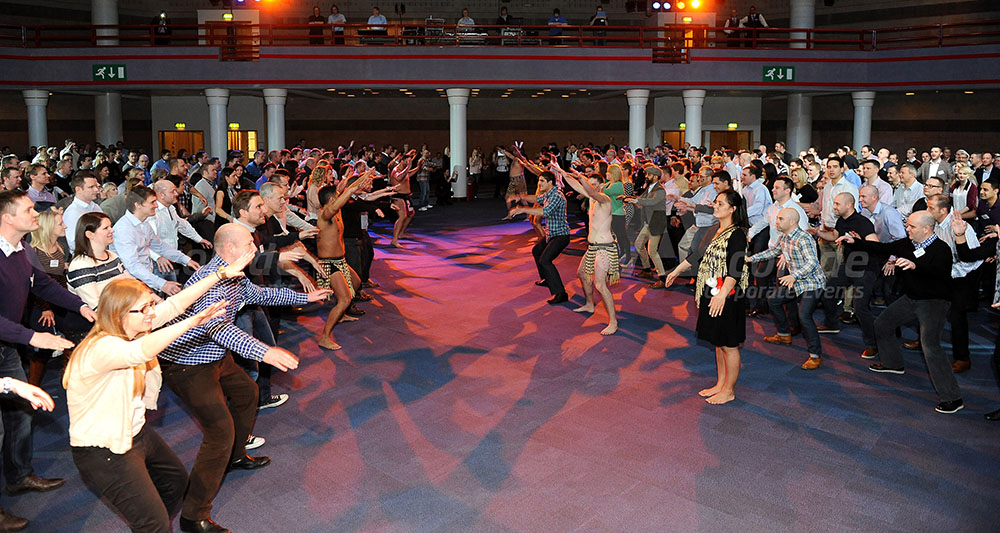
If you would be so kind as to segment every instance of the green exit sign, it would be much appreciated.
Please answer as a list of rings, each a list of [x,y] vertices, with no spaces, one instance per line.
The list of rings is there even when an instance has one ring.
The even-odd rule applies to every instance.
[[[795,68],[790,66],[763,66],[763,82],[770,82],[780,83],[784,82],[795,82]]]
[[[126,65],[120,64],[94,64],[92,67],[93,81],[123,81],[127,80],[127,76]]]

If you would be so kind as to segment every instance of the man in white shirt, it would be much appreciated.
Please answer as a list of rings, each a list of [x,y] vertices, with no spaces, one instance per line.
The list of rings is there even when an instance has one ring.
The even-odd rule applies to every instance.
[[[177,189],[170,180],[159,180],[154,184],[153,189],[156,194],[156,209],[148,221],[159,240],[175,250],[179,250],[178,233],[208,249],[212,248],[212,243],[201,237],[188,221],[178,215],[175,207],[178,197]],[[150,249],[150,256],[155,262],[154,269],[159,276],[170,281],[177,281],[177,272],[171,261]]]
[[[762,181],[762,171],[760,167],[753,165],[748,165],[741,170],[742,195],[745,199],[747,215],[751,226],[755,226],[763,218],[765,228],[767,224],[764,214],[768,207],[772,202],[771,195]],[[749,311],[750,316],[756,316],[766,313],[766,300],[760,290],[767,286],[771,274],[765,270],[764,265],[752,265],[751,272],[758,293],[750,298],[751,303],[755,303]],[[758,253],[767,249],[768,235],[761,230],[749,239],[749,254]]]
[[[891,185],[880,178],[879,173],[881,166],[877,160],[871,159],[866,159],[861,164],[860,168],[864,181],[864,185],[869,185],[875,187],[879,193],[879,202],[892,206],[893,200],[893,190]]]
[[[64,209],[63,221],[66,226],[66,238],[70,254],[74,254],[77,222],[82,215],[92,212],[101,212],[101,208],[95,201],[99,196],[101,189],[97,179],[91,171],[79,171],[70,183],[74,193],[74,201]]]
[[[860,196],[858,188],[848,181],[844,176],[845,165],[840,157],[832,156],[826,160],[826,175],[828,179],[828,183],[822,192],[821,197],[820,228],[810,228],[808,232],[815,235],[821,231],[832,231],[836,225],[838,217],[834,209],[834,200],[837,195],[844,192],[850,193],[855,199],[855,209],[858,208],[857,200]],[[821,263],[828,278],[834,277],[839,267],[837,247],[831,242],[821,239],[818,241]]]
[[[906,163],[901,166],[899,173],[900,181],[900,185],[894,193],[893,205],[904,219],[912,213],[914,204],[919,199],[924,197],[923,185],[917,179],[917,174],[913,165]]]
[[[954,172],[951,164],[942,158],[942,149],[936,146],[931,148],[930,153],[930,160],[926,163],[920,166],[919,172],[916,177],[921,183],[925,182],[927,178],[933,176],[941,178],[944,183],[950,183],[954,178]]]
[[[927,212],[933,216],[936,222],[934,230],[937,237],[948,245],[952,253],[951,284],[952,304],[949,310],[949,321],[951,325],[951,338],[954,361],[952,368],[955,373],[966,372],[971,366],[970,359],[968,309],[975,306],[978,294],[979,278],[978,269],[984,261],[964,262],[959,259],[952,223],[954,212],[951,208],[951,198],[944,194],[937,194],[927,198]],[[975,231],[970,225],[966,225],[964,234],[968,248],[977,248],[979,244]]]

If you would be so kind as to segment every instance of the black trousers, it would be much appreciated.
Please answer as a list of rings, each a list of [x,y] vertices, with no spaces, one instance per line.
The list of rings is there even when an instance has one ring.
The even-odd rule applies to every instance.
[[[978,299],[979,275],[978,270],[969,273],[965,278],[952,278],[952,303],[948,317],[951,327],[952,353],[955,361],[970,361],[968,310],[976,306]]]
[[[611,227],[616,239],[620,261],[627,262],[631,259],[631,242],[628,236],[627,221],[625,215],[612,215],[612,223]]]
[[[258,400],[258,386],[234,361],[230,354],[219,360],[201,365],[181,365],[160,360],[164,383],[179,397],[203,430],[203,439],[194,463],[182,507],[181,517],[196,521],[210,518],[212,502],[219,489],[229,463],[245,455],[245,444],[255,422]]]
[[[558,271],[553,262],[558,255],[568,246],[570,239],[569,235],[552,236],[546,240],[539,239],[531,250],[533,254],[540,279],[544,280],[552,295],[556,295],[565,292],[565,289]]]
[[[344,238],[345,250],[345,259],[349,265],[358,275],[362,283],[368,281],[370,277],[370,271],[374,256],[374,250],[371,237],[366,233],[359,238]]]
[[[124,454],[116,454],[105,448],[93,447],[72,447],[72,457],[83,481],[95,489],[108,503],[111,507],[123,516],[131,530],[135,532],[171,532],[172,519],[181,503],[188,480],[187,470],[173,451],[153,429],[146,424],[133,439],[132,448]]]

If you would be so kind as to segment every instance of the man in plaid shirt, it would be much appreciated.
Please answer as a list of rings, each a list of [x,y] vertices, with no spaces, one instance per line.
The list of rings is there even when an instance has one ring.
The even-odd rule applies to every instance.
[[[765,342],[777,344],[791,344],[793,331],[790,327],[784,304],[792,304],[798,308],[797,317],[793,316],[791,321],[797,321],[806,339],[810,357],[801,367],[805,370],[812,370],[820,367],[822,353],[819,335],[813,318],[813,314],[821,298],[827,280],[820,265],[814,238],[799,228],[799,214],[795,209],[785,208],[778,212],[775,227],[782,233],[776,246],[749,257],[747,261],[758,262],[781,256],[787,269],[787,274],[778,278],[779,286],[771,288],[767,297],[777,329],[777,335],[763,338]]]
[[[217,255],[189,279],[188,286],[208,276],[220,276],[220,281],[173,322],[180,321],[221,301],[230,302],[224,315],[185,333],[160,354],[163,381],[184,403],[203,430],[203,440],[192,469],[181,512],[181,531],[225,531],[210,519],[212,501],[220,486],[225,472],[230,469],[257,469],[271,462],[267,457],[252,458],[246,455],[245,444],[254,424],[258,401],[257,385],[234,361],[228,350],[247,358],[267,363],[283,371],[297,368],[298,361],[295,355],[279,347],[269,347],[238,328],[234,322],[237,312],[245,305],[301,305],[326,299],[332,291],[325,289],[305,294],[283,289],[259,287],[244,277],[224,279],[219,269],[256,250],[253,238],[247,229],[235,223],[222,225],[216,233],[214,245]]]
[[[553,262],[568,245],[570,241],[570,231],[568,226],[565,196],[556,185],[554,173],[545,170],[539,176],[537,195],[516,195],[517,200],[540,203],[543,207],[516,207],[509,212],[511,216],[522,213],[545,218],[546,239],[537,241],[532,250],[540,278],[536,285],[544,285],[548,287],[552,296],[547,302],[552,306],[568,301],[568,296],[558,271]]]

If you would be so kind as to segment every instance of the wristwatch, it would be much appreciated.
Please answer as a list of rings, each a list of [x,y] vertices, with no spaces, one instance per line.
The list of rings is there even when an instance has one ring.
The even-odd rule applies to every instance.
[[[0,393],[7,394],[11,393],[13,385],[12,382],[12,378],[8,376],[2,379],[2,389],[0,389]]]

